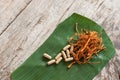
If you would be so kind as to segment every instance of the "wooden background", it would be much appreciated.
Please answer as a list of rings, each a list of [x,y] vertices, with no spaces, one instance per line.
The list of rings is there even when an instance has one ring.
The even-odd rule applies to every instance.
[[[48,37],[53,31],[56,27],[57,23],[58,24],[73,13],[76,12],[89,18],[95,21],[99,24],[102,25],[105,30],[111,39],[114,45],[116,50],[116,54],[104,68],[94,79],[95,80],[120,80],[120,0],[0,0],[0,80],[10,80],[9,75],[19,66],[37,49]]]

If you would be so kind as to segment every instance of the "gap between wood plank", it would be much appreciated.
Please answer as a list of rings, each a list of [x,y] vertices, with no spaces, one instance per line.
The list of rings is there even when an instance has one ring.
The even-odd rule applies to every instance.
[[[15,17],[7,26],[4,30],[2,30],[1,34],[0,32],[0,37],[8,28],[16,19],[27,7],[32,1],[33,0],[29,1],[25,7],[18,13]]]
[[[72,6],[73,5],[75,1],[73,1],[65,11],[58,21],[58,24],[60,22],[63,17]]]

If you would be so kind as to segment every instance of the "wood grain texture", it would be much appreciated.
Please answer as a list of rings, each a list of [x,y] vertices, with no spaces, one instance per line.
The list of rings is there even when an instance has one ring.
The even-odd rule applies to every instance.
[[[57,23],[58,24],[73,13],[75,12],[85,16],[93,20],[99,24],[102,25],[111,39],[115,46],[116,52],[116,54],[110,61],[103,69],[94,79],[95,80],[120,80],[120,26],[119,28],[120,22],[120,0],[49,0],[49,2],[46,0],[0,0],[0,80],[10,80],[10,74],[17,68],[35,51],[48,37],[53,31],[56,27]]]

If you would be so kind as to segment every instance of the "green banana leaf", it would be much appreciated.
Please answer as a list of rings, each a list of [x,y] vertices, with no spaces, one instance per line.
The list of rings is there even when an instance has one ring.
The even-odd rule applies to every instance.
[[[22,65],[17,69],[13,72],[11,76],[12,80],[92,80],[102,69],[114,55],[115,54],[115,50],[113,45],[111,41],[106,33],[102,27],[93,21],[85,17],[75,13],[74,13],[64,21],[57,26],[57,27],[51,35],[42,45],[42,46],[37,49]],[[61,61],[60,64],[56,65],[57,64],[53,64],[49,66],[47,66],[47,62],[48,60],[43,57],[43,53],[45,53],[45,52],[49,54],[53,57],[55,57],[62,49],[67,43],[68,45],[68,40],[75,32],[75,25],[76,21],[78,24],[78,30],[80,31],[81,29],[92,30],[99,32],[97,33],[102,33],[103,44],[105,45],[106,49],[100,52],[99,52],[98,56],[93,56],[93,59],[92,57],[91,62],[95,62],[99,61],[101,63],[91,64],[74,64],[71,69],[67,69],[67,66],[72,62],[67,62]]]

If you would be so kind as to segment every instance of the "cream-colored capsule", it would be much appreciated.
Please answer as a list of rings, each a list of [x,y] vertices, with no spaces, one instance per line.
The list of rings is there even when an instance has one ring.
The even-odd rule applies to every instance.
[[[63,58],[66,59],[67,57],[64,51],[62,51]]]
[[[70,51],[70,53],[72,53],[74,48],[75,47],[71,46]]]
[[[73,60],[73,57],[69,57],[71,58],[66,58],[65,61],[68,62]]]
[[[61,57],[62,54],[60,52],[55,58],[56,60],[60,57]]]
[[[70,56],[70,51],[68,49],[66,51],[68,59]]]
[[[55,61],[54,59],[49,61],[48,60],[47,64],[50,65],[56,62]]]
[[[70,45],[66,45],[63,49],[65,52],[69,47],[70,49]]]
[[[42,55],[48,59],[52,59],[52,57],[46,53],[45,53]]]
[[[56,64],[58,64],[62,59],[62,57],[60,57],[56,60]]]

